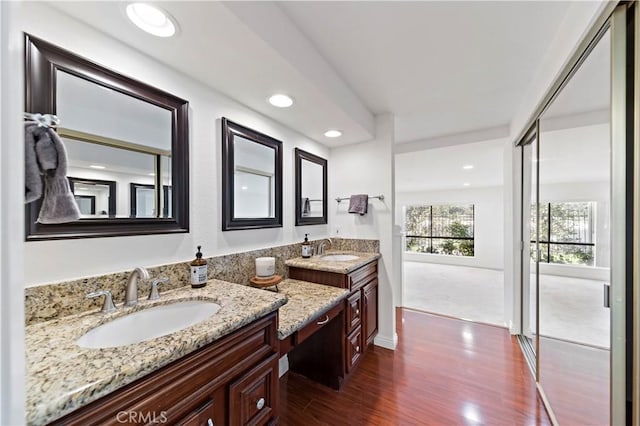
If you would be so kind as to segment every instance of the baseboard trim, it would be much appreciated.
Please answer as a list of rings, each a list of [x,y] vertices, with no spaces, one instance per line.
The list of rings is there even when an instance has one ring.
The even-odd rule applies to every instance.
[[[279,360],[279,377],[281,377],[286,373],[288,372],[289,368],[288,356],[285,353]]]
[[[374,341],[374,345],[388,349],[395,350],[397,346],[398,340],[398,336],[395,332],[392,337],[384,336],[379,334],[375,337]]]

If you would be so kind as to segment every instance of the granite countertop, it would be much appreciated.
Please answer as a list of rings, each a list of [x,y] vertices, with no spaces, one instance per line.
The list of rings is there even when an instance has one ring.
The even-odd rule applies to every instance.
[[[278,286],[280,294],[284,294],[288,300],[287,304],[281,307],[279,311],[279,319],[278,336],[280,340],[284,339],[296,331],[302,328],[317,318],[324,312],[336,305],[346,297],[348,293],[347,289],[302,281],[290,279],[284,279]]]
[[[27,382],[27,424],[45,424],[148,374],[208,344],[277,309],[287,302],[286,292],[275,293],[218,280],[210,280],[205,288],[197,289],[186,287],[161,293],[161,299],[154,301],[140,300],[138,306],[123,309],[119,305],[117,311],[111,314],[105,314],[95,311],[65,317],[28,326],[25,331]],[[222,306],[220,311],[206,320],[178,332],[135,344],[120,347],[100,349],[85,349],[75,344],[75,340],[92,328],[123,315],[146,308],[184,300],[209,300]],[[291,294],[300,294],[294,290]]]
[[[292,259],[286,260],[285,263],[287,266],[338,273],[347,274],[365,265],[374,261],[380,257],[380,253],[372,253],[349,251],[337,251],[329,250],[323,255],[343,254],[359,256],[357,259],[346,261],[324,261],[321,256],[316,255],[309,258],[304,258],[300,257]]]

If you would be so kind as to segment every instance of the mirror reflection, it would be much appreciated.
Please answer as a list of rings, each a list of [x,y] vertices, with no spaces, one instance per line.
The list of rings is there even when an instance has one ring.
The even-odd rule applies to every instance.
[[[156,205],[160,200],[170,204],[162,188],[171,185],[171,112],[167,110],[62,71],[56,70],[56,81],[57,114],[64,126],[59,132],[66,144],[70,174],[78,178],[116,182],[115,211],[101,217],[122,218],[145,218],[168,217],[169,208],[158,209]],[[91,202],[90,198],[76,198],[85,219],[101,214],[85,214]],[[137,192],[132,189],[137,184]],[[98,207],[98,213],[103,210]]]
[[[301,201],[303,206],[301,213],[303,217],[322,217],[324,213],[322,206],[323,198],[323,167],[319,164],[303,159],[301,167],[301,190]]]
[[[170,203],[171,189],[169,185],[163,185],[162,195],[162,199],[157,199],[154,184],[146,184],[130,183],[130,216],[136,218],[144,218],[157,217],[158,206],[162,205],[162,217],[170,217],[171,207]]]
[[[100,217],[107,217],[115,215],[115,204],[116,182],[114,181],[83,178],[68,177],[70,187],[81,213],[81,218]]]
[[[273,218],[275,214],[275,193],[274,189],[275,183],[275,149],[249,140],[243,137],[235,137],[234,142],[234,218]]]
[[[307,152],[296,148],[295,153],[296,185],[296,225],[327,224],[327,160]]]
[[[223,138],[222,161],[223,171],[222,182],[223,202],[222,231],[278,227],[282,227],[282,155],[281,142],[271,137],[223,118],[222,119],[222,132]]]

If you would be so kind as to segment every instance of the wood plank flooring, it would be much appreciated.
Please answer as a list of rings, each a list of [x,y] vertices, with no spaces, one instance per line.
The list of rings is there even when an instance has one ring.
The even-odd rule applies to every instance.
[[[476,324],[398,308],[397,317],[399,343],[396,352],[376,347],[369,351],[358,368],[339,393],[293,373],[288,373],[281,378],[280,403],[280,425],[318,425],[475,425],[549,425],[550,421],[535,388],[535,384],[516,340],[503,328]]]
[[[609,424],[610,403],[609,405],[610,357],[609,350],[595,348],[554,339],[540,337],[540,383],[549,401],[552,409],[560,425],[600,426]]]

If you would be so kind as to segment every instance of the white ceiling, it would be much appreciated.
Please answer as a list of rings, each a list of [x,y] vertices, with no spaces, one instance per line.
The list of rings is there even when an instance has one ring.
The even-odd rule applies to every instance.
[[[461,189],[503,185],[503,156],[505,139],[497,139],[497,140],[438,148],[409,153],[397,154],[395,158],[395,183],[397,192],[410,192]],[[466,170],[462,168],[466,165],[472,165],[474,169]],[[464,183],[471,183],[469,187],[464,186]]]
[[[544,2],[395,2],[171,2],[160,3],[178,21],[181,31],[177,37],[162,39],[146,35],[129,23],[122,11],[123,2],[50,2],[54,7],[122,41],[168,65],[327,146],[335,146],[367,140],[374,136],[374,113],[389,112],[396,116],[396,141],[405,142],[506,125],[537,72],[537,68],[554,37],[570,3],[564,1]],[[293,95],[296,102],[291,109],[276,109],[266,102],[267,96],[280,91]],[[322,135],[328,128],[338,128],[345,134],[339,139],[327,139]]]
[[[438,148],[395,155],[396,192],[410,192],[469,189],[503,185],[503,156],[506,139],[499,139],[490,141]],[[609,125],[605,123],[568,128],[548,130],[542,129],[540,136],[540,183],[547,184],[585,182],[601,182],[608,181],[610,173]],[[474,165],[473,169],[467,170],[463,169],[463,165]],[[466,181],[470,186],[463,186]]]
[[[403,142],[504,125],[509,123],[525,89],[536,73],[535,63],[541,59],[554,37],[568,6],[568,2],[463,2],[280,2],[286,12],[316,44],[321,52],[336,68],[358,95],[374,113],[393,112],[396,117],[396,141]]]

